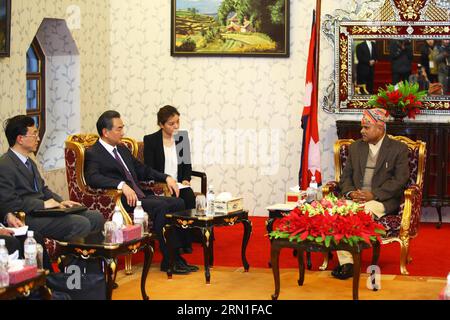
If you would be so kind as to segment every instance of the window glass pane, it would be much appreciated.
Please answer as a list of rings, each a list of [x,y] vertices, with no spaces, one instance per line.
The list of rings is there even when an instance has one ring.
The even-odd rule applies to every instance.
[[[27,80],[27,110],[36,110],[38,107],[38,80]]]
[[[34,73],[39,72],[39,62],[37,56],[34,51],[32,46],[31,45],[27,52],[27,73]]]

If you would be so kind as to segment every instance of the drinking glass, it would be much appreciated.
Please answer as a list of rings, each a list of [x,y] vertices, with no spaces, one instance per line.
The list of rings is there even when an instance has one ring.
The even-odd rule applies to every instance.
[[[201,194],[196,196],[196,207],[197,215],[205,215],[206,205],[206,199],[205,195]]]
[[[109,244],[114,243],[115,243],[115,241],[116,235],[115,237],[116,230],[117,228],[115,223],[111,221],[107,221],[104,225],[104,242]]]

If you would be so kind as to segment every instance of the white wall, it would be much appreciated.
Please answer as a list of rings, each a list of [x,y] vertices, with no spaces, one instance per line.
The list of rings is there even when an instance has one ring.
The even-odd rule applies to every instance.
[[[170,1],[111,0],[111,84],[110,107],[120,111],[127,126],[127,134],[140,140],[143,136],[156,130],[156,112],[163,105],[170,104],[180,109],[182,127],[189,130],[192,144],[193,166],[196,170],[207,171],[208,181],[214,185],[217,191],[228,191],[244,197],[245,206],[254,215],[266,215],[266,205],[283,201],[285,190],[297,184],[302,133],[300,123],[303,102],[305,70],[312,12],[316,0],[300,1],[291,1],[291,55],[289,59],[218,57],[175,58],[170,56]],[[244,150],[237,148],[243,142],[247,141]],[[257,143],[256,156],[253,148]],[[266,160],[271,157],[272,165]]]

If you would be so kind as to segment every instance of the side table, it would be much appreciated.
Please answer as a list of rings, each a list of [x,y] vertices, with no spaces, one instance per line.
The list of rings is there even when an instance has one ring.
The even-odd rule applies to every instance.
[[[39,290],[44,300],[51,300],[51,294],[50,290],[46,286],[46,277],[50,272],[47,270],[38,270],[38,274],[34,277],[16,284],[9,286],[5,288],[0,288],[0,300],[12,300],[18,298],[28,297],[32,291]]]
[[[242,223],[244,227],[243,239],[241,249],[241,256],[243,265],[246,272],[249,270],[249,266],[246,256],[246,248],[251,234],[252,228],[251,222],[248,219],[248,211],[244,210],[226,214],[216,214],[213,216],[206,216],[202,211],[201,213],[194,209],[190,210],[186,210],[174,213],[166,214],[167,223],[164,229],[164,235],[167,240],[170,254],[169,268],[167,272],[168,278],[172,279],[172,270],[174,263],[174,250],[171,239],[172,229],[176,227],[184,229],[191,228],[197,228],[201,230],[202,238],[202,242],[204,257],[205,278],[208,285],[210,282],[210,256],[213,255],[213,249],[212,242],[210,239],[213,227],[228,226],[232,226],[238,223]]]
[[[269,235],[273,230],[273,223],[274,225],[275,220],[280,219],[288,215],[293,210],[285,209],[287,210],[275,209],[268,209],[269,215],[269,217],[266,222],[266,229]],[[307,266],[308,270],[312,270],[312,265],[311,256],[310,252],[307,252]],[[294,248],[293,254],[295,257],[297,253],[295,249]],[[269,260],[268,264],[270,268],[271,266],[271,262]],[[271,242],[273,240],[269,238]]]
[[[70,242],[65,242],[57,241],[60,246],[60,255],[70,255],[83,258],[83,259],[98,258],[103,260],[107,266],[105,269],[107,297],[110,301],[112,297],[113,284],[114,286],[113,276],[116,270],[116,259],[118,256],[125,255],[134,254],[141,250],[144,250],[144,263],[141,278],[141,293],[144,301],[150,299],[146,293],[145,286],[147,275],[150,267],[154,252],[152,234],[149,233],[140,238],[121,243],[113,244],[104,243],[103,241],[92,243]]]
[[[326,253],[331,251],[342,250],[351,252],[354,261],[353,264],[354,271],[353,276],[353,299],[358,301],[358,294],[360,274],[361,264],[361,254],[362,250],[369,248],[373,246],[378,246],[378,242],[370,244],[363,242],[358,243],[357,245],[351,246],[347,244],[332,245],[328,248],[315,242],[309,241],[304,241],[300,242],[294,241],[289,241],[289,239],[273,239],[271,243],[271,261],[275,287],[275,292],[272,296],[272,300],[277,300],[280,292],[279,256],[282,248],[290,248],[297,249],[298,254],[299,276],[298,285],[303,286],[305,269],[303,256],[305,251],[308,252],[322,252]]]

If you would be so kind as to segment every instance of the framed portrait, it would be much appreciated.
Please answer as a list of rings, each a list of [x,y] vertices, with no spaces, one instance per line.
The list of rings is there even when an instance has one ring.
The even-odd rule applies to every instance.
[[[11,0],[0,0],[0,57],[9,57],[10,53],[10,38],[11,16]]]
[[[276,57],[289,57],[289,0],[267,0],[263,1],[247,0],[172,0],[171,13],[171,56],[227,56]]]

